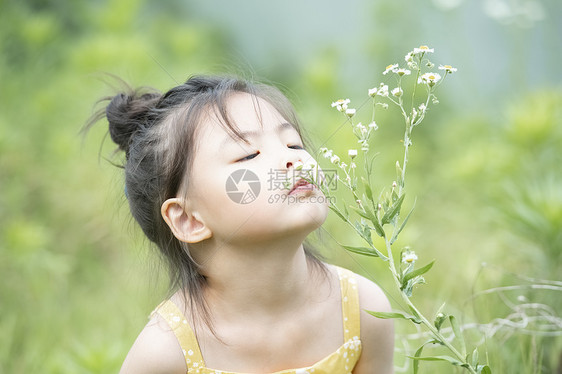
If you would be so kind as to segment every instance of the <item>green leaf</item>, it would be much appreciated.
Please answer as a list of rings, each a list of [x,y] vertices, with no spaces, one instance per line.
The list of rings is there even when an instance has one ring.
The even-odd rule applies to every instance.
[[[363,205],[365,211],[370,218],[368,219],[371,221],[376,220],[376,218],[374,212],[370,210],[366,203],[364,206]]]
[[[415,360],[414,358],[413,367],[413,374],[417,374],[419,369],[419,360]],[[419,358],[425,345],[424,343],[415,353],[414,356],[415,357]]]
[[[483,366],[483,367],[481,371],[481,374],[492,374],[492,372],[489,366],[487,365]]]
[[[399,234],[401,233],[409,219],[410,216],[415,208],[416,200],[414,200],[414,203],[411,209],[406,217],[397,231],[394,232],[392,238],[390,242],[391,245],[395,242]]]
[[[391,222],[399,213],[400,209],[405,197],[405,193],[403,195],[399,197],[385,213],[381,220],[381,224],[384,225]]]
[[[452,357],[444,355],[440,355],[442,356],[429,356],[423,357],[407,356],[410,358],[414,360],[431,361],[445,361],[457,366],[463,366],[464,364],[456,359]]]
[[[465,357],[466,353],[466,347],[464,339],[457,320],[456,319],[453,315],[450,315],[449,318],[450,323],[455,336],[456,336],[458,340],[460,345],[461,352]]]
[[[371,221],[374,219],[374,216],[370,216],[369,213],[369,212],[363,210],[357,207],[350,205],[349,208],[350,208],[362,217],[367,219]]]
[[[432,339],[428,341],[427,341],[420,346],[416,352],[414,356],[415,357],[417,358],[421,356],[422,351],[425,346],[429,344],[443,344],[437,340],[433,339]],[[419,361],[415,359],[414,358],[413,367],[413,373],[416,374],[418,374],[417,373],[419,369]]]
[[[342,215],[340,211],[336,207],[330,206],[328,207],[339,217],[343,220],[347,222],[347,218]]]
[[[376,232],[379,236],[383,238],[386,237],[386,234],[382,226],[378,220],[378,218],[374,217],[371,221],[373,224]]]
[[[478,350],[479,349],[475,348],[472,354],[472,365],[473,367],[477,367],[478,359]]]
[[[352,246],[342,245],[342,247],[351,252],[363,255],[375,257],[379,257],[385,260],[385,261],[389,259],[374,247],[371,248],[367,247],[358,247]]]
[[[385,319],[401,319],[410,320],[416,324],[420,324],[421,323],[420,319],[414,316],[407,315],[399,312],[380,312],[368,311],[366,312],[378,318]]]
[[[361,177],[362,181],[364,185],[365,193],[368,199],[374,204],[372,190],[368,181],[363,177]]]
[[[398,160],[396,163],[396,170],[397,182],[400,186],[403,182],[402,177],[402,169]]]
[[[434,259],[433,261],[421,268],[415,270],[405,275],[403,279],[402,278],[402,283],[404,284],[409,281],[409,280],[414,278],[425,273],[430,270],[433,265],[435,261]]]
[[[441,314],[440,316],[438,312],[434,321],[434,325],[437,329],[439,332],[443,323],[447,318],[447,315]]]

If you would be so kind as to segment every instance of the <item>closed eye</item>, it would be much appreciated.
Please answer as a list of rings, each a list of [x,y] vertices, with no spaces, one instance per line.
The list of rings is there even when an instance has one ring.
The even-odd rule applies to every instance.
[[[289,145],[288,148],[295,149],[303,150],[304,148],[303,146],[299,145]]]
[[[261,153],[258,151],[254,153],[240,159],[235,162],[241,162],[250,160],[258,156]]]

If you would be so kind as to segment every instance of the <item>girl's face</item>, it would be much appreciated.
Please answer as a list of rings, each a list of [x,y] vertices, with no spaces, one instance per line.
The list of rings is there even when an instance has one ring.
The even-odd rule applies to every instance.
[[[304,186],[299,174],[318,165],[311,155],[303,149],[302,141],[298,133],[268,101],[239,92],[229,98],[227,107],[231,120],[240,130],[247,142],[232,137],[223,128],[215,114],[209,114],[201,123],[192,167],[187,195],[193,209],[197,210],[216,239],[232,242],[237,241],[265,241],[290,235],[303,238],[324,222],[328,209],[326,199],[319,189],[310,184]],[[302,171],[295,170],[296,166],[304,164]]]

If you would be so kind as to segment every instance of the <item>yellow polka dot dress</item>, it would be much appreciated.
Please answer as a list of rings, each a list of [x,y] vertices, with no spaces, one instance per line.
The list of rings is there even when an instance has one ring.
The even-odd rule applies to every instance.
[[[361,354],[360,327],[360,314],[357,285],[355,276],[352,272],[337,267],[340,280],[343,316],[344,344],[331,354],[309,367],[298,368],[279,371],[272,374],[351,374]],[[220,370],[216,370],[206,367],[195,335],[184,316],[173,302],[169,300],[161,304],[155,311],[160,314],[174,332],[185,356],[187,368],[187,373],[214,374],[244,374]]]

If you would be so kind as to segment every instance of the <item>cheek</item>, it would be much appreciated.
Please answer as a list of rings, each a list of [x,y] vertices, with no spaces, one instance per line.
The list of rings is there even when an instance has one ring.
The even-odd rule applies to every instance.
[[[263,196],[266,192],[262,182],[255,172],[248,169],[220,170],[208,173],[200,173],[196,176],[197,180],[193,185],[191,197],[196,203],[198,208],[205,217],[210,221],[222,224],[249,216],[258,204],[257,203]]]

